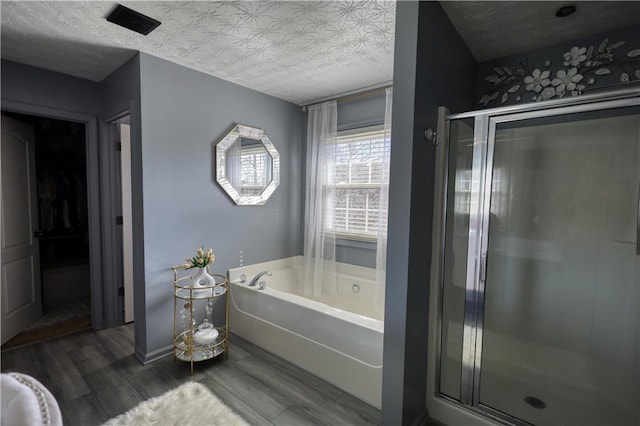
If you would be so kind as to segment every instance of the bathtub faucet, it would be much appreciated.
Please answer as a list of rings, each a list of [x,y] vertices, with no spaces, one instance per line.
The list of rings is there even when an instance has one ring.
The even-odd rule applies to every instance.
[[[272,276],[272,273],[269,271],[264,271],[259,273],[251,280],[251,282],[247,285],[250,286],[256,286],[256,283],[257,285],[259,279],[264,275]]]

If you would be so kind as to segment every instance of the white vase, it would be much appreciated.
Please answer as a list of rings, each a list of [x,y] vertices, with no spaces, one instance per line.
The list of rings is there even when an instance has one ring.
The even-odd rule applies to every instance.
[[[201,267],[197,270],[195,275],[192,276],[191,286],[196,289],[200,288],[204,288],[203,290],[195,291],[193,293],[194,297],[202,297],[211,294],[211,288],[216,284],[215,280],[207,271],[206,267],[204,268]]]

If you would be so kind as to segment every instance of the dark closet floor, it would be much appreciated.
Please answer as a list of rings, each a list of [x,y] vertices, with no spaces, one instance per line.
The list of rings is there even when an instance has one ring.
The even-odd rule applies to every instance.
[[[30,331],[53,326],[69,320],[87,317],[91,316],[90,298],[85,298],[64,303],[48,309],[43,309],[43,314],[41,318],[29,326],[23,331]]]
[[[90,328],[92,324],[91,319],[91,313],[90,300],[89,298],[68,302],[43,311],[42,317],[28,327],[21,333],[2,345],[2,350],[13,348],[62,336]]]

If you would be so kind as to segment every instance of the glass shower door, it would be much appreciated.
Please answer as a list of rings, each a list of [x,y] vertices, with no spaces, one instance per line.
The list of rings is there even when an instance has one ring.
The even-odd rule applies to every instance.
[[[476,365],[474,406],[539,425],[640,425],[640,248],[638,240],[640,183],[640,110],[637,106],[599,111],[531,118],[542,114],[496,119],[488,144],[488,167],[484,218],[486,265],[481,323],[480,365]]]
[[[450,125],[447,175],[448,189],[446,200],[446,209],[448,216],[445,228],[443,249],[444,253],[442,285],[442,322],[441,344],[439,393],[459,401],[461,397],[463,350],[463,334],[466,278],[467,250],[469,238],[470,193],[473,153],[474,123],[473,119],[453,121]]]

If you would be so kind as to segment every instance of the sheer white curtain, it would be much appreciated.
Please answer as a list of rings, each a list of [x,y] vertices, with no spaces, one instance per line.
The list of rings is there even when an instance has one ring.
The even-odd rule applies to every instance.
[[[385,213],[378,215],[378,228],[376,258],[376,295],[375,300],[376,308],[384,309],[384,300],[386,276],[387,240],[388,207],[389,191],[389,180],[390,158],[392,108],[393,88],[386,88],[386,101],[384,125],[384,137],[385,141],[384,145],[382,163],[382,181],[380,193],[379,204],[380,211]]]
[[[306,195],[305,204],[305,234],[304,245],[305,267],[305,293],[312,296],[337,295],[335,265],[335,233],[330,231],[333,227],[333,211],[324,208],[325,204],[332,205],[336,147],[337,115],[337,101],[332,101],[308,107]]]

